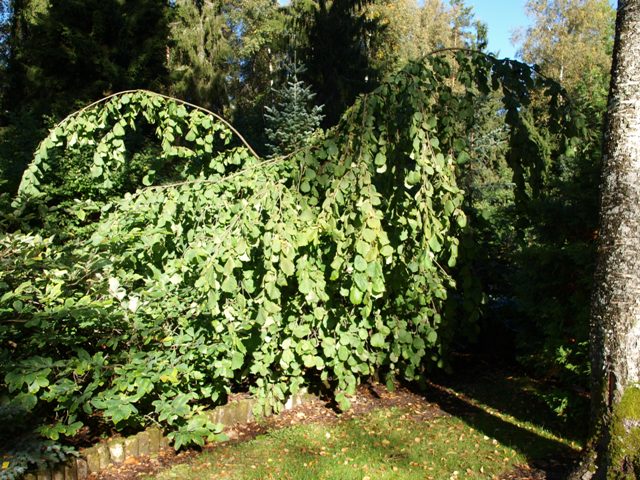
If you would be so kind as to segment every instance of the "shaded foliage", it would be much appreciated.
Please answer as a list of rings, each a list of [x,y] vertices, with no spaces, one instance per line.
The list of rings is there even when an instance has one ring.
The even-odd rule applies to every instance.
[[[160,89],[166,84],[165,48],[168,31],[166,2],[159,0],[146,0],[139,2],[53,0],[47,8],[36,13],[34,19],[24,23],[23,28],[29,31],[22,33],[15,55],[12,95],[23,105],[38,114],[64,115],[75,107],[114,91],[144,87]]]
[[[305,26],[307,42],[301,50],[301,61],[308,69],[305,80],[312,85],[314,92],[317,92],[319,104],[325,105],[325,116],[324,127],[336,124],[341,115],[354,101],[358,94],[371,91],[379,84],[380,79],[379,70],[374,67],[368,54],[372,38],[380,32],[381,27],[376,20],[367,18],[361,8],[372,0],[319,0],[315,6]]]
[[[228,27],[221,2],[208,0],[203,2],[183,0],[175,3],[172,21],[170,25],[171,33],[168,66],[171,73],[171,89],[172,94],[203,107],[222,113],[229,100],[228,96],[227,77],[230,71],[231,55]]]

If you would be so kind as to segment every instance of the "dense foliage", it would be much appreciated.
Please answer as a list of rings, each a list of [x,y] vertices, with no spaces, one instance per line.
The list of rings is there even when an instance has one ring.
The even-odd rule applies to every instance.
[[[429,0],[419,7],[416,0],[400,2],[383,0],[353,1],[294,0],[284,5],[276,0],[146,0],[132,3],[25,0],[1,0],[0,5],[0,180],[0,190],[15,193],[22,173],[30,161],[31,154],[48,129],[73,110],[99,97],[124,89],[141,88],[162,92],[211,109],[231,120],[261,154],[267,153],[265,106],[273,106],[271,90],[283,80],[278,65],[299,60],[309,68],[301,78],[318,94],[317,104],[326,106],[324,126],[333,126],[359,93],[375,89],[384,73],[395,71],[405,62],[440,47],[470,45],[467,30],[471,28],[472,12],[459,0],[448,6],[444,0]]]
[[[375,2],[371,0],[320,0],[315,3],[312,13],[299,20],[305,23],[306,41],[301,50],[302,61],[308,69],[307,78],[318,98],[319,103],[325,106],[325,126],[335,125],[344,111],[353,103],[358,94],[372,91],[380,82],[380,72],[369,55],[371,38],[379,34],[382,28],[378,20],[369,18],[361,14],[363,8]]]
[[[36,0],[0,0],[0,420],[14,418],[0,445],[12,444],[12,472],[53,459],[88,433],[131,429],[156,420],[174,432],[176,444],[200,440],[218,431],[199,414],[199,407],[224,402],[228,391],[253,389],[270,406],[304,383],[341,396],[374,371],[382,377],[419,378],[481,331],[474,347],[520,365],[553,389],[543,395],[548,404],[573,425],[581,424],[588,391],[587,331],[594,256],[602,126],[609,84],[614,8],[605,0],[532,0],[525,3],[532,25],[515,37],[525,64],[488,60],[475,53],[453,60],[450,54],[410,64],[401,74],[393,74],[408,62],[436,49],[459,46],[486,51],[487,30],[464,0],[291,0],[145,0],[140,2]],[[223,120],[200,108],[146,91],[117,94],[58,122],[69,112],[116,90],[154,89],[224,114],[251,143],[251,149]],[[292,76],[279,66],[301,61],[309,68]],[[311,104],[323,104],[324,127],[341,124],[329,131],[315,130],[321,115]],[[571,96],[571,111],[559,89],[541,75],[558,80]],[[369,204],[381,230],[367,224]],[[28,164],[19,199],[13,197]],[[361,92],[370,92],[343,114]],[[263,160],[259,155],[296,153]]]
[[[226,21],[222,12],[222,2],[195,2],[191,0],[178,0],[174,5],[174,17],[171,23],[171,46],[167,57],[172,78],[170,90],[174,95],[215,111],[221,112],[228,102],[225,78],[229,73],[228,60],[231,54],[229,42],[225,36],[227,28]]]
[[[111,0],[74,0],[43,2],[36,0],[14,0],[13,18],[15,33],[10,39],[10,88],[6,101],[11,110],[29,110],[36,115],[63,115],[94,99],[115,91],[145,87],[159,89],[165,85],[167,75],[165,43],[168,33],[168,5],[163,0],[143,0],[134,3]]]
[[[53,439],[76,434],[84,425],[112,425],[120,431],[156,420],[169,428],[176,447],[215,436],[217,429],[202,413],[202,408],[222,402],[230,392],[249,388],[267,408],[278,408],[288,395],[306,385],[326,387],[344,409],[361,379],[377,374],[387,379],[420,380],[429,367],[445,367],[454,339],[475,334],[481,295],[468,248],[470,233],[456,170],[473,153],[467,135],[475,121],[474,102],[496,88],[502,93],[501,115],[509,130],[508,156],[522,198],[536,195],[550,159],[574,152],[571,114],[558,86],[539,76],[525,64],[459,51],[455,56],[437,55],[410,64],[372,93],[360,98],[335,128],[291,156],[260,160],[220,117],[147,91],[123,92],[82,110],[57,125],[40,145],[24,177],[1,243],[0,327],[3,403],[46,418],[39,433]],[[531,110],[531,91],[547,97],[545,112]],[[69,190],[63,179],[91,178]]]

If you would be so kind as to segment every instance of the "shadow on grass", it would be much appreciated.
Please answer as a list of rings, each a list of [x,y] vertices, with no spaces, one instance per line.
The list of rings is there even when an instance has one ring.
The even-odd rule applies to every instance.
[[[516,418],[536,424],[536,419],[528,415],[523,418],[513,414],[513,409],[507,407],[517,402],[521,402],[523,398],[517,398],[511,389],[501,389],[500,381],[486,387],[494,390],[487,402],[487,394],[479,398],[472,395],[467,396],[467,392],[459,392],[456,385],[455,390],[433,383],[428,383],[424,388],[424,394],[428,400],[437,403],[442,410],[460,419],[473,428],[487,436],[518,451],[527,458],[530,466],[545,471],[547,480],[563,480],[571,470],[571,466],[578,456],[579,451],[559,441],[544,436],[533,431],[505,420],[499,416],[476,404],[478,401],[503,414],[509,414]],[[506,405],[505,409],[495,408],[495,404]],[[545,426],[537,424],[549,431],[553,431]],[[497,402],[490,401],[500,398]]]
[[[528,421],[556,435],[578,443],[583,443],[587,435],[589,399],[586,393],[578,409],[570,412],[571,418],[560,418],[542,398],[544,394],[553,391],[553,386],[546,382],[534,379],[521,372],[516,371],[512,366],[506,366],[493,359],[488,361],[482,357],[460,355],[457,360],[456,375],[440,378],[437,382],[465,395],[470,398],[521,421]]]

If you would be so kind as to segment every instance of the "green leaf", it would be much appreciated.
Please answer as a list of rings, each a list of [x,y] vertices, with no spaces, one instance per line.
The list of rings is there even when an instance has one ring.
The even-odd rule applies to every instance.
[[[226,292],[227,293],[234,293],[237,289],[237,283],[234,277],[232,276],[227,276],[223,282],[221,286],[222,291]]]
[[[286,276],[290,276],[294,275],[295,271],[295,267],[293,263],[289,259],[285,257],[281,257],[280,261],[280,265],[283,272]]]
[[[305,367],[308,368],[314,368],[316,365],[316,357],[315,357],[311,355],[307,355],[303,356],[303,362]]]
[[[282,354],[281,360],[284,364],[288,366],[290,364],[295,360],[295,357],[292,351],[288,349],[285,349]]]
[[[244,356],[241,352],[237,351],[236,351],[232,353],[231,362],[231,367],[233,370],[237,370],[241,368],[243,366],[244,362]]]
[[[116,425],[128,419],[139,411],[130,403],[125,403],[118,401],[114,401],[110,402],[109,406],[104,412],[107,417],[110,417],[112,422]]]
[[[371,338],[371,344],[373,347],[380,348],[384,347],[386,343],[385,341],[385,337],[380,333],[375,333]]]
[[[311,331],[309,326],[305,324],[306,325],[299,325],[295,327],[292,331],[293,335],[298,338],[304,338],[309,336],[311,332]]]
[[[336,156],[338,153],[338,149],[334,141],[330,140],[329,139],[326,146],[327,152],[329,156]]]
[[[354,260],[354,267],[356,270],[361,272],[366,271],[368,264],[364,258],[360,255],[356,255],[355,259]]]
[[[420,173],[415,171],[410,171],[407,175],[405,179],[405,183],[409,186],[411,186],[415,185],[419,183],[421,179],[421,177]]]
[[[446,215],[450,215],[452,214],[455,208],[452,201],[451,200],[447,200],[445,203],[444,210]]]
[[[349,295],[350,302],[354,305],[359,305],[362,303],[363,297],[363,292],[354,285],[355,286],[352,286],[350,290]]]
[[[338,356],[339,360],[344,362],[345,361],[349,358],[349,350],[343,345],[341,345],[338,350]]]
[[[391,245],[386,245],[381,248],[380,253],[385,257],[390,257],[393,255],[394,251],[393,247],[389,246]]]
[[[338,393],[335,398],[337,404],[341,411],[346,411],[350,409],[351,405],[351,403],[344,393]]]
[[[364,239],[368,242],[372,242],[377,239],[377,235],[375,231],[367,228],[363,230],[362,235]]]
[[[120,123],[116,123],[114,127],[113,132],[116,137],[121,137],[125,135],[125,132],[121,124]]]
[[[470,158],[469,154],[465,151],[461,151],[458,155],[456,161],[457,164],[462,165],[466,164],[470,159]]]
[[[306,295],[310,293],[313,289],[314,287],[314,283],[311,279],[307,278],[305,278],[300,282],[299,286],[299,290],[302,294]]]
[[[436,253],[441,251],[442,247],[436,235],[432,235],[430,239],[429,240],[429,246],[433,252],[437,252]]]
[[[359,272],[354,274],[353,278],[356,286],[361,292],[366,292],[368,288],[369,284],[369,280],[366,274],[361,272]]]

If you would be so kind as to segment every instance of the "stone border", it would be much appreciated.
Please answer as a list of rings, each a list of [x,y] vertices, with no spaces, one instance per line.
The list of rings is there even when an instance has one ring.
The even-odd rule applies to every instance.
[[[86,480],[90,474],[99,472],[111,464],[123,463],[126,459],[140,455],[156,455],[161,449],[170,447],[169,440],[158,427],[150,427],[134,436],[126,437],[117,437],[80,451],[80,456],[50,470],[43,470],[25,475],[24,480]],[[252,398],[247,398],[234,401],[210,410],[207,414],[212,422],[221,424],[226,428],[239,423],[247,423],[256,419],[252,411],[258,402]],[[284,410],[289,410],[308,401],[315,397],[302,389],[299,393],[290,397],[284,405]],[[270,416],[273,412],[266,412],[264,416]]]

